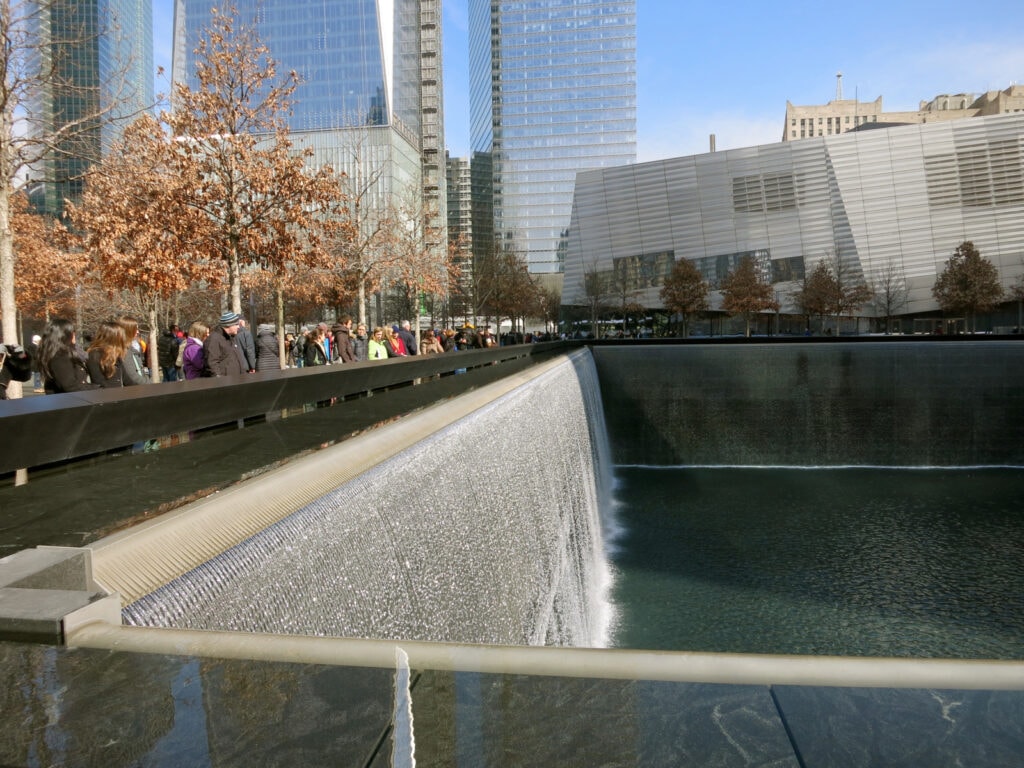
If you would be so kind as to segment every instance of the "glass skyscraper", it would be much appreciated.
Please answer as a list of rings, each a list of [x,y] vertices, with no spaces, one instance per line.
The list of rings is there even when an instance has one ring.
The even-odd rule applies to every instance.
[[[444,202],[443,133],[440,128],[441,105],[439,0],[235,0],[240,25],[253,25],[281,72],[295,71],[301,81],[294,93],[289,126],[296,143],[315,147],[315,162],[346,171],[350,180],[376,178],[373,196],[380,205],[418,185],[436,202],[443,221]],[[212,8],[222,6],[210,0],[175,0],[174,81],[193,84],[193,52],[203,29],[209,26]]]
[[[101,157],[103,150],[120,137],[127,121],[154,103],[154,68],[151,0],[56,0],[38,4],[36,11],[25,17],[28,32],[41,44],[31,62],[45,73],[40,78],[42,87],[33,94],[30,109],[35,122],[29,129],[54,134],[69,126],[78,126],[45,161],[33,167],[28,188],[33,204],[43,213],[60,215],[66,199],[79,200],[87,170]]]
[[[630,164],[636,161],[636,0],[469,0],[469,62],[472,159],[475,177],[480,178],[480,168],[489,169],[487,184],[475,184],[481,206],[493,205],[493,232],[474,230],[476,249],[511,249],[522,256],[533,273],[562,271],[577,171]]]

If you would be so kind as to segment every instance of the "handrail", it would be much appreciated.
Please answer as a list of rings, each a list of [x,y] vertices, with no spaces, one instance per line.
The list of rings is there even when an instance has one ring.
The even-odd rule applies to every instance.
[[[154,438],[217,426],[302,406],[410,384],[438,376],[552,354],[576,345],[561,341],[349,364],[282,370],[118,389],[97,390],[0,401],[0,474],[92,455]]]

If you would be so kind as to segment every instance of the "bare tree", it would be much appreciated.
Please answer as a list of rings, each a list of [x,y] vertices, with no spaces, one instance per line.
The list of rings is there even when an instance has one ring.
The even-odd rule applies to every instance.
[[[392,273],[401,256],[393,248],[393,231],[397,225],[394,219],[395,208],[388,204],[389,195],[385,187],[386,178],[385,169],[373,147],[373,133],[380,129],[366,127],[346,129],[345,134],[347,141],[344,180],[345,203],[342,215],[345,224],[328,245],[335,263],[333,269],[336,279],[355,292],[357,315],[360,323],[368,323],[367,295],[379,292]]]
[[[395,287],[402,294],[405,306],[399,314],[401,318],[413,320],[413,332],[418,338],[422,310],[421,297],[440,295],[447,292],[449,284],[449,250],[443,245],[444,231],[437,226],[437,214],[435,205],[424,198],[420,191],[410,189],[397,206],[393,218],[396,223],[393,233],[394,251],[399,258],[395,265]]]
[[[866,282],[858,264],[855,260],[846,258],[841,250],[837,246],[830,258],[836,285],[836,312],[837,320],[843,317],[854,317],[857,310],[873,299],[873,292]]]
[[[601,316],[607,309],[607,298],[609,294],[608,275],[597,269],[596,265],[592,263],[589,267],[584,266],[584,273],[581,286],[592,331],[595,338],[600,338],[599,321]]]
[[[893,318],[907,305],[909,294],[906,277],[901,267],[891,261],[887,261],[885,266],[876,274],[874,282],[874,305],[876,310],[885,320],[885,334],[891,333],[893,325]]]
[[[1014,283],[1008,290],[1008,295],[1017,303],[1017,324],[1015,332],[1020,333],[1024,332],[1024,274],[1017,277]],[[1024,264],[1024,258],[1022,258],[1020,263]]]

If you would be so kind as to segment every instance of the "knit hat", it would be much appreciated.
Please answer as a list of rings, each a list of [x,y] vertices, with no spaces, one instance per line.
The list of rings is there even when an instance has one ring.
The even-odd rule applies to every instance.
[[[230,311],[226,311],[219,317],[219,325],[222,327],[228,327],[233,325],[237,325],[242,318],[239,314]]]

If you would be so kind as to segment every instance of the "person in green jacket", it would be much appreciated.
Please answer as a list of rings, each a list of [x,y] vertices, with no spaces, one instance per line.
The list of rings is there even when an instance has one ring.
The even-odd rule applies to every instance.
[[[388,359],[387,346],[384,336],[384,329],[381,327],[376,327],[368,343],[368,360],[374,361],[379,360],[384,360]]]

